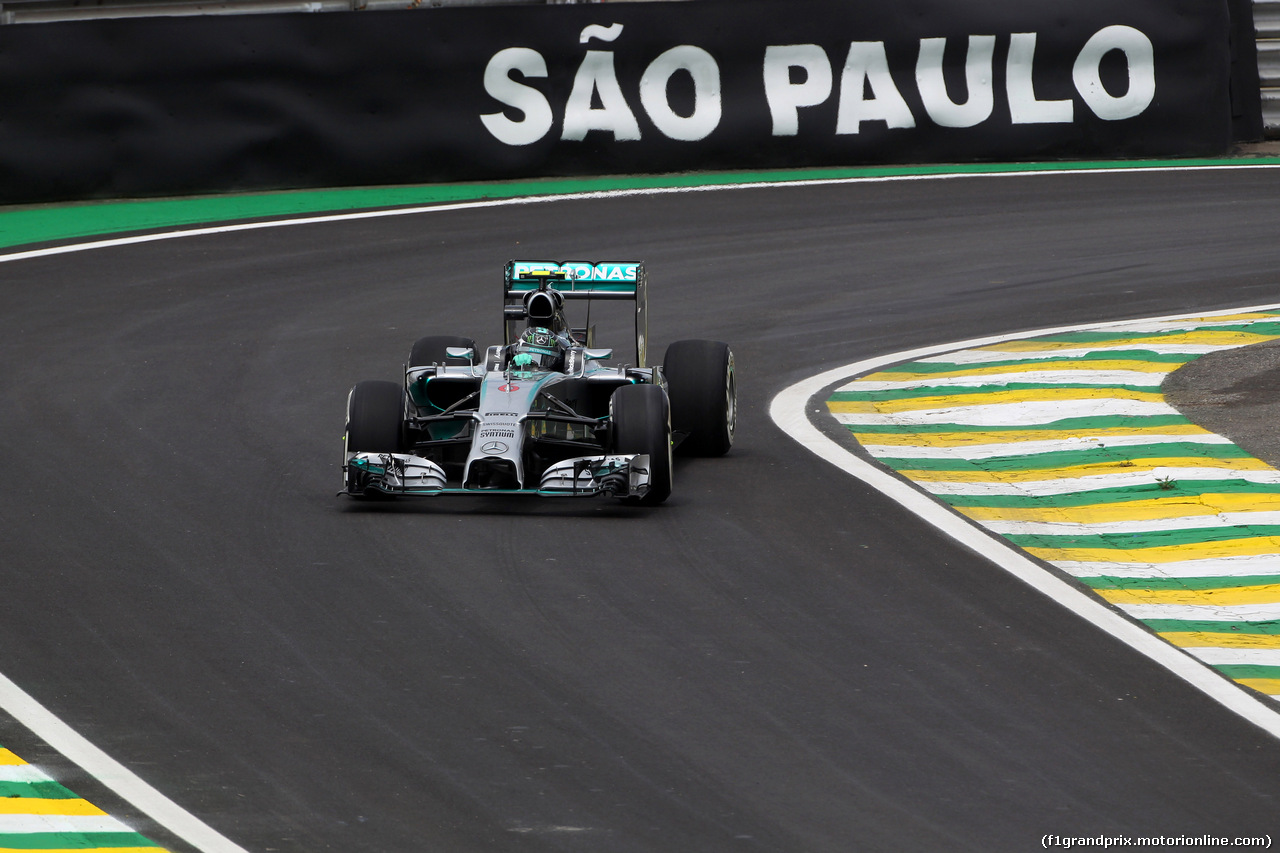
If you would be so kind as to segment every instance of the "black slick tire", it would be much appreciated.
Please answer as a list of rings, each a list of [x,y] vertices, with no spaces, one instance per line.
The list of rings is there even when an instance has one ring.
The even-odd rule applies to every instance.
[[[380,380],[370,380],[357,383],[351,390],[348,400],[345,440],[346,452],[397,453],[402,449],[403,389],[398,383]]]
[[[733,443],[736,429],[736,385],[733,355],[727,343],[707,340],[683,340],[670,344],[664,357],[663,372],[667,380],[673,430],[687,435],[678,447],[682,454],[704,456],[721,456],[728,452]]]
[[[625,500],[642,505],[658,505],[669,497],[672,487],[672,453],[670,411],[666,393],[661,387],[654,385],[631,385],[618,388],[611,397],[610,407],[612,418],[613,452],[620,454],[648,454],[650,458],[649,490],[644,496]]]

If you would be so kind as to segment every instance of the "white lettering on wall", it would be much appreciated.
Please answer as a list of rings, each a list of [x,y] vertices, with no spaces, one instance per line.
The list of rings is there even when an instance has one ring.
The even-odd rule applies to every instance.
[[[868,121],[883,121],[890,128],[915,128],[915,120],[905,100],[896,86],[890,71],[883,41],[852,42],[841,77],[839,104],[835,134],[859,134],[862,123]],[[872,93],[870,98],[865,97],[868,90]]]
[[[926,111],[932,121],[939,126],[962,128],[975,126],[989,118],[994,109],[993,60],[996,41],[995,36],[971,35],[968,40],[965,68],[965,78],[968,95],[964,102],[954,102],[947,90],[943,74],[943,60],[946,43],[944,38],[921,38],[916,73],[917,86]]]
[[[554,120],[551,107],[546,97],[538,89],[511,79],[511,72],[517,71],[527,78],[547,76],[547,66],[542,55],[531,49],[515,47],[500,51],[492,57],[486,68],[484,76],[484,89],[491,97],[523,113],[523,118],[518,120],[510,119],[502,112],[484,114],[479,117],[484,125],[495,138],[508,145],[517,146],[532,144],[545,136],[550,130]]]
[[[816,44],[768,46],[765,51],[763,74],[765,94],[772,118],[772,136],[796,136],[799,131],[799,108],[819,105],[827,100],[832,91],[832,68],[825,50]],[[803,80],[792,82],[792,68],[803,71]]]
[[[946,128],[972,128],[992,119],[997,99],[993,70],[1000,39],[994,35],[970,35],[964,48],[964,93],[948,90],[944,74],[947,38],[920,38],[913,76],[891,67],[885,41],[851,41],[837,80],[828,51],[818,44],[769,45],[764,48],[761,81],[774,137],[798,136],[803,131],[841,135],[861,134],[868,123],[896,132],[916,128],[918,118]],[[530,145],[549,136],[559,117],[561,141],[581,142],[591,134],[609,134],[618,142],[642,140],[641,115],[666,139],[692,143],[707,139],[723,120],[722,72],[714,56],[702,47],[682,43],[659,54],[644,67],[637,91],[625,92],[618,78],[614,50],[586,50],[575,71],[569,95],[559,109],[533,81],[549,77],[546,58],[531,48],[513,47],[498,51],[484,71],[484,91],[505,109],[478,116],[491,135],[508,146]],[[1083,44],[1071,68],[1071,81],[1079,98],[1097,118],[1111,122],[1135,117],[1148,110],[1156,95],[1155,51],[1150,38],[1135,28],[1117,25],[1100,29]],[[1065,67],[1036,67],[1037,32],[1008,34],[1004,93],[1012,125],[1072,123],[1076,118],[1075,98],[1042,99],[1036,92],[1036,79],[1044,85],[1065,78]],[[1128,78],[1123,92],[1112,92],[1102,84],[1102,62],[1112,52],[1120,52]],[[680,112],[671,104],[670,87],[676,75],[687,75],[693,86],[693,107]],[[579,42],[619,40],[624,27],[591,25],[582,30]],[[805,111],[829,103],[835,97],[835,126],[817,127]],[[914,80],[922,115],[916,116],[899,85]]]
[[[669,138],[680,141],[698,141],[710,135],[719,124],[722,116],[720,70],[713,56],[704,49],[689,45],[681,45],[659,55],[646,69],[640,81],[640,100],[649,118],[660,131]],[[681,116],[672,109],[668,97],[668,86],[672,76],[679,72],[688,72],[694,84],[695,106],[690,116]]]
[[[1155,77],[1154,48],[1148,36],[1133,28],[1125,26],[1109,26],[1092,36],[1081,51],[1073,67],[1073,80],[1084,101],[1100,119],[1112,121],[1134,117],[1144,112],[1154,99],[1156,86]],[[1113,96],[1103,87],[1100,76],[1100,67],[1103,56],[1114,50],[1121,51],[1125,57],[1128,69],[1128,91],[1122,96]]]
[[[1074,116],[1074,105],[1071,99],[1041,101],[1037,98],[1034,90],[1033,75],[1036,33],[1013,33],[1011,37],[1006,66],[1006,86],[1011,117],[1014,124],[1071,123]]]

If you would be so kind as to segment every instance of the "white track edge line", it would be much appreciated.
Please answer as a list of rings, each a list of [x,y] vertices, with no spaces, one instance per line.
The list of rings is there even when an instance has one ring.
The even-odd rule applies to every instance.
[[[0,673],[0,703],[7,713],[57,751],[146,815],[157,824],[204,853],[247,853],[245,849],[226,838],[170,799],[74,730],[4,675]]]
[[[993,538],[981,528],[894,475],[857,456],[821,432],[808,417],[811,399],[826,387],[884,366],[953,350],[990,345],[1030,337],[1117,326],[1135,321],[1124,320],[1031,330],[914,349],[871,358],[830,369],[783,389],[770,401],[769,414],[776,425],[808,450],[882,493],[956,541],[972,549],[1033,588],[1150,659],[1223,706],[1272,735],[1280,739],[1280,710],[1234,683],[1206,665],[1048,571],[1011,544]],[[1193,312],[1145,319],[1166,321],[1280,309],[1280,303],[1227,310]],[[825,400],[816,413],[826,413]]]
[[[1280,164],[1260,163],[1202,165],[1044,169],[1002,172],[968,172],[805,179],[714,184],[686,187],[659,187],[620,189],[424,205],[274,219],[217,226],[190,228],[61,245],[34,250],[0,253],[0,263],[172,239],[213,235],[281,227],[404,216],[505,206],[685,193],[777,188],[825,186],[867,183],[885,183],[986,178],[1037,177],[1063,175],[1127,174],[1280,169]]]

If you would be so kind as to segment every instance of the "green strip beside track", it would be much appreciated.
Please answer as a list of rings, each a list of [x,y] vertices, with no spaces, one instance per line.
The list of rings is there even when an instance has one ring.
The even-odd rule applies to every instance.
[[[1157,160],[907,166],[806,169],[751,172],[717,172],[643,176],[530,180],[505,182],[311,190],[219,195],[169,199],[148,199],[0,208],[0,248],[80,239],[89,237],[226,222],[485,200],[602,192],[773,183],[957,175],[982,175],[1053,171],[1065,172],[1106,169],[1157,169],[1280,165],[1280,157]]]
[[[956,456],[919,458],[907,457],[878,457],[878,461],[898,471],[952,471],[965,472],[979,470],[990,472],[1050,470],[1078,466],[1109,466],[1118,468],[1133,467],[1132,463],[1141,460],[1178,460],[1177,465],[1187,465],[1182,460],[1202,460],[1209,461],[1252,458],[1247,452],[1233,444],[1204,444],[1176,442],[1158,444],[1109,446],[1076,450],[1058,450],[1032,454],[988,457],[973,459]],[[1106,473],[1126,473],[1122,470]]]
[[[910,362],[887,368],[872,375],[880,376],[886,374],[913,373],[918,374],[971,372],[976,368],[989,369],[1005,367],[1025,367],[1031,364],[1038,369],[1053,370],[1056,364],[1095,361],[1129,361],[1137,364],[1154,363],[1183,364],[1199,357],[1199,353],[1159,353],[1149,350],[1132,349],[1128,350],[1105,350],[1093,351],[1078,355],[1023,358],[1012,358],[1000,361],[986,361],[978,363]]]
[[[1008,432],[1011,436],[1032,431],[1075,431],[1081,436],[1089,436],[1099,430],[1125,428],[1132,430],[1143,428],[1157,428],[1192,425],[1187,418],[1179,414],[1147,416],[1095,416],[1071,418],[1041,424],[1029,425],[1020,423],[999,425],[979,424],[905,424],[893,423],[871,424],[851,423],[845,424],[852,434],[926,434],[974,432],[979,433],[991,433]]]
[[[62,851],[71,850],[101,851],[116,848],[155,848],[158,853],[164,853],[154,842],[136,833],[69,833],[37,832],[35,833],[16,833],[10,834],[0,833],[0,850]]]
[[[1272,636],[1280,634],[1280,621],[1276,620],[1255,622],[1237,621],[1158,620],[1144,620],[1146,625],[1158,633],[1185,633],[1189,632],[1208,633],[1236,633],[1244,635],[1253,635]]]
[[[1280,575],[1267,575],[1239,576],[1226,576],[1200,577],[1113,577],[1109,576],[1089,577],[1076,577],[1077,580],[1094,589],[1103,590],[1141,590],[1164,591],[1176,590],[1199,591],[1236,589],[1249,587],[1280,584]]]

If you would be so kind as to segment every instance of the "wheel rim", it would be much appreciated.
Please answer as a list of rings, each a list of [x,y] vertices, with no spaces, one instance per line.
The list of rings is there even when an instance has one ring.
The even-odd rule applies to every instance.
[[[730,352],[727,365],[726,396],[726,425],[727,437],[731,445],[734,438],[736,429],[736,385],[733,356]]]

